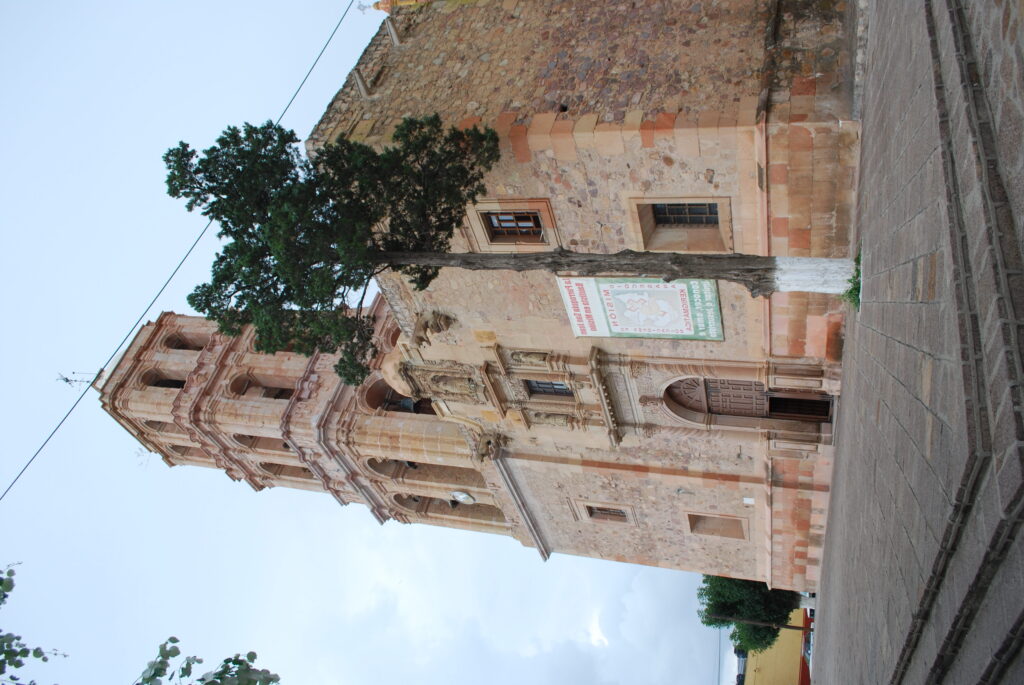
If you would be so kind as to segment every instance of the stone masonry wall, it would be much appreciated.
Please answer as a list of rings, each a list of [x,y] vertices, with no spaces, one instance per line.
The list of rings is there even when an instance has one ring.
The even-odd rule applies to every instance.
[[[404,44],[395,48],[383,26],[357,65],[374,94],[370,101],[361,98],[351,76],[309,138],[314,148],[342,134],[382,135],[404,116],[438,113],[452,123],[477,115],[490,124],[504,114],[505,125],[524,124],[535,114],[558,113],[561,120],[577,120],[590,113],[599,113],[601,124],[626,124],[628,114],[638,110],[641,121],[662,112],[685,112],[695,120],[703,113],[736,111],[740,97],[758,94],[758,79],[763,57],[762,36],[767,17],[765,0],[714,0],[685,7],[673,0],[592,3],[575,0],[479,0],[459,3],[440,0],[424,5],[398,8],[391,15]]]

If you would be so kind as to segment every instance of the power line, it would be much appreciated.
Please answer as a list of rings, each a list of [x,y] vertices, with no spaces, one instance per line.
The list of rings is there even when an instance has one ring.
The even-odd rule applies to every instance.
[[[170,274],[100,369],[93,377],[92,381],[84,387],[82,391],[68,410],[43,441],[0,496],[0,503],[2,501],[78,406],[100,374],[111,362],[129,339],[163,293],[212,225],[214,220],[210,219],[198,235]],[[333,39],[356,0],[351,0],[315,59],[275,122],[279,124],[288,111]]]
[[[355,0],[351,0],[325,43],[323,47],[290,99],[277,119],[275,123],[279,124],[289,109],[329,45],[353,5]]]

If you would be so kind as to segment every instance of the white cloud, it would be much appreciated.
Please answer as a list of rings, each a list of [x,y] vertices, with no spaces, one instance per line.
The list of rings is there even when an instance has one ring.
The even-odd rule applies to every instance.
[[[588,627],[591,645],[598,647],[609,647],[609,641],[602,630],[600,623],[600,611],[595,610],[591,619],[590,625]]]

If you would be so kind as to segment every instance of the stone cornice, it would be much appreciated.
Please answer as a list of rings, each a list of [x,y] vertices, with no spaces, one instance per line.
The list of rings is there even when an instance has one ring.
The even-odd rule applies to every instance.
[[[234,338],[218,335],[199,354],[196,365],[187,377],[185,387],[174,400],[171,411],[176,423],[188,433],[190,438],[212,456],[217,466],[224,469],[228,476],[236,480],[243,479],[255,490],[260,490],[268,485],[245,459],[240,459],[234,455],[234,445],[225,440],[220,431],[209,427],[207,419],[212,416],[220,398],[216,389],[227,367],[245,352],[246,335]]]
[[[613,448],[618,446],[621,441],[620,423],[614,409],[611,395],[600,368],[602,352],[599,348],[593,346],[588,362],[593,389],[599,400],[610,443]]]
[[[551,552],[541,534],[538,526],[527,506],[522,493],[519,489],[506,461],[505,451],[499,449],[492,460],[501,479],[503,485],[515,506],[517,513],[541,557],[545,562],[550,556]]]
[[[334,459],[355,491],[360,495],[376,520],[382,524],[391,517],[386,504],[376,491],[365,483],[354,457],[350,452],[349,436],[356,417],[354,410],[355,398],[351,388],[343,383],[338,383],[330,397],[325,410],[320,411],[316,424],[316,435],[317,443],[324,452]],[[340,419],[337,433],[341,439],[332,439],[327,430],[332,417]],[[329,490],[342,505],[347,503],[336,491]]]

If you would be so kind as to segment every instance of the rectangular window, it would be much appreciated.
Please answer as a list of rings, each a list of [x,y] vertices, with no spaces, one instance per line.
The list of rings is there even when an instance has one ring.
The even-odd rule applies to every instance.
[[[724,537],[736,539],[746,539],[742,519],[710,515],[688,514],[691,533],[702,535]]]
[[[542,222],[540,213],[536,211],[512,211],[506,212],[494,211],[480,212],[480,216],[491,243],[541,243],[545,242]]]
[[[655,225],[660,227],[713,226],[719,226],[719,216],[718,203],[706,203],[673,203],[653,204],[652,209]]]
[[[589,518],[595,520],[620,522],[623,523],[628,523],[628,517],[626,511],[610,507],[586,505],[586,512]]]
[[[545,396],[568,397],[574,397],[573,391],[564,382],[535,380],[526,380],[526,386],[530,396]]]
[[[651,251],[702,253],[719,253],[732,251],[732,227],[730,201],[727,197],[666,198],[643,198],[631,201],[635,212],[633,219],[643,249]]]

